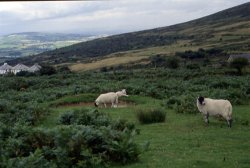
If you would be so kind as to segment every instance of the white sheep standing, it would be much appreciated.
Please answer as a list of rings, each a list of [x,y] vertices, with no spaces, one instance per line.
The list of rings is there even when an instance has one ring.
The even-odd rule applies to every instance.
[[[201,97],[198,97],[197,102],[197,106],[199,111],[203,114],[205,122],[208,124],[209,122],[208,117],[210,116],[219,115],[223,117],[223,118],[227,120],[228,128],[229,126],[231,129],[232,124],[232,107],[231,103],[227,100],[219,99],[213,99]]]
[[[95,101],[95,105],[97,108],[99,104],[104,104],[104,105],[106,109],[106,103],[111,103],[111,107],[117,107],[118,103],[118,98],[122,96],[128,96],[125,89],[123,89],[123,90],[115,92],[111,92],[99,95],[99,96]]]

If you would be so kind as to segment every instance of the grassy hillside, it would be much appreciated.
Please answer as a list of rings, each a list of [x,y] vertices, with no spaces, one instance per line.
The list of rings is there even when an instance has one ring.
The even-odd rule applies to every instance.
[[[115,53],[125,52],[130,55],[130,53],[136,51],[143,54],[145,51],[153,53],[151,55],[159,53],[155,48],[160,49],[160,53],[165,53],[169,55],[181,50],[189,49],[208,48],[222,48],[226,53],[245,52],[250,52],[250,2],[242,5],[238,6],[198,19],[188,22],[171,26],[136,32],[117,35],[81,43],[55,50],[43,53],[33,57],[17,59],[10,62],[10,63],[25,62],[23,63],[44,62],[52,64],[73,63],[80,62],[84,63],[93,58],[100,58],[109,56]],[[172,52],[168,51],[170,45]],[[124,56],[129,56],[125,54]]]
[[[84,167],[99,167],[91,165],[105,162],[107,167],[126,168],[133,168],[198,167],[243,167],[248,168],[250,164],[249,160],[250,148],[249,140],[250,136],[249,114],[250,87],[249,83],[250,77],[249,72],[242,76],[228,75],[229,69],[225,68],[221,69],[200,66],[199,70],[182,67],[175,70],[159,68],[132,69],[97,73],[92,71],[80,73],[60,73],[49,76],[32,76],[28,77],[12,76],[0,76],[0,160],[0,167]],[[233,106],[233,125],[231,129],[227,127],[226,121],[219,118],[210,116],[209,126],[205,125],[202,115],[197,111],[196,100],[198,95],[220,99],[229,99]],[[99,94],[122,89],[126,88],[129,97],[123,97],[119,98],[118,108],[99,108],[95,112],[94,101]],[[166,121],[161,123],[141,124],[136,118],[137,111],[153,109],[166,111]],[[146,142],[150,143],[148,150],[140,154],[138,159],[129,164],[124,165],[123,161],[134,157],[133,152]],[[129,128],[139,129],[140,134],[130,137]],[[113,161],[114,156],[123,156],[124,160]],[[117,152],[109,158],[109,151]],[[123,132],[118,132],[110,128],[118,128]],[[124,101],[128,105],[120,108]],[[79,113],[75,113],[75,109],[80,109]],[[128,125],[123,120],[129,120]],[[111,120],[114,126],[110,125]]]
[[[28,32],[26,33],[19,33],[2,36],[0,38],[0,57],[7,57],[11,58],[20,57],[38,54],[47,51],[52,50],[63,47],[78,43],[96,38],[98,38],[94,36],[77,34],[70,34],[50,33]]]

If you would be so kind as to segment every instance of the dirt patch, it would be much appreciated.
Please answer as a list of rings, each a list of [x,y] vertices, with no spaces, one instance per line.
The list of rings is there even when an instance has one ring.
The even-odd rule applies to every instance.
[[[94,102],[79,102],[81,103],[67,104],[66,104],[58,106],[59,107],[94,107]],[[137,105],[135,103],[131,102],[120,101],[117,108],[124,108],[133,106]],[[109,108],[111,107],[111,104],[106,104],[108,109]],[[98,107],[103,108],[104,108],[104,105],[101,105]]]

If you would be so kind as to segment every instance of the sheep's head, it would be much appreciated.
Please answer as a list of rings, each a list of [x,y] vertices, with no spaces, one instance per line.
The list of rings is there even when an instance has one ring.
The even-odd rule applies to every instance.
[[[122,93],[124,94],[128,94],[126,92],[126,89],[122,89]]]
[[[205,98],[201,96],[199,96],[197,100],[198,101],[200,105],[205,105],[205,101],[204,100]]]
[[[98,107],[98,104],[100,103],[96,102],[94,103],[95,107]]]

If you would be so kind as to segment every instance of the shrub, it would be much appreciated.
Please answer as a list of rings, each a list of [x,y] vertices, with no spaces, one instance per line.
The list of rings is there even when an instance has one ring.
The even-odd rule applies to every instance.
[[[64,125],[68,125],[73,124],[76,119],[76,117],[74,111],[68,111],[70,112],[66,112],[60,115],[59,118],[59,123]]]
[[[71,71],[69,67],[67,66],[63,66],[59,68],[58,67],[58,72],[61,73],[66,73],[64,74],[71,73]]]
[[[102,67],[100,70],[100,72],[107,72],[108,70],[108,68],[106,67]]]
[[[88,125],[103,126],[107,126],[111,124],[111,120],[108,115],[106,115],[103,113],[102,113],[95,109],[93,110],[84,109],[80,109],[80,110],[67,111],[60,116],[58,122],[59,124],[68,125],[76,124],[79,125]]]
[[[197,63],[191,63],[187,65],[186,68],[189,69],[195,69],[199,70],[200,68],[199,64]]]
[[[176,57],[168,57],[167,60],[167,67],[171,69],[177,69],[179,66],[180,60]]]
[[[76,111],[77,115],[77,117],[76,124],[87,125],[103,126],[107,126],[111,124],[111,120],[108,115],[105,114],[100,112],[97,110],[96,109],[87,111],[83,109],[82,109],[78,111]]]
[[[21,71],[17,73],[16,72],[16,76],[23,76],[27,77],[31,76],[35,76],[36,74],[32,72],[25,71]]]
[[[0,113],[6,112],[9,105],[8,101],[4,100],[5,99],[0,99]]]
[[[166,62],[166,58],[163,57],[159,55],[154,56],[150,57],[150,61],[152,65],[156,68],[157,67],[163,66]]]
[[[42,66],[42,67],[39,72],[40,72],[40,75],[52,75],[56,73],[56,69],[54,67],[47,65],[46,66]]]
[[[161,122],[165,122],[166,117],[166,113],[163,109],[157,108],[151,108],[147,109],[145,108],[141,109],[142,108],[136,110],[136,112],[137,118],[140,123],[145,124]]]
[[[75,120],[66,120],[67,124],[71,122],[75,124],[71,125],[62,125],[52,129],[38,128],[34,128],[23,125],[17,125],[13,128],[9,128],[2,124],[0,126],[0,134],[1,132],[0,141],[0,150],[1,152],[0,161],[4,161],[0,166],[10,165],[10,167],[24,167],[25,165],[29,167],[78,167],[106,167],[108,163],[115,162],[125,164],[131,162],[137,161],[142,148],[134,142],[133,138],[138,133],[133,124],[129,124],[126,120],[111,121],[110,118],[107,126],[99,125],[93,125],[89,126],[83,125],[78,125]],[[106,115],[96,111],[90,111],[91,114],[95,113],[99,116],[104,116]],[[92,119],[97,117],[93,117],[88,120],[89,123],[95,123]],[[72,112],[68,112],[67,114],[72,114]],[[68,118],[72,119],[72,117],[65,117]]]
[[[162,99],[164,96],[165,95],[161,93],[160,90],[155,87],[151,87],[146,90],[146,95],[147,95],[154,98],[158,99]]]
[[[230,62],[230,67],[237,69],[239,75],[240,74],[241,76],[242,72],[242,69],[249,65],[248,59],[243,57],[238,57],[240,58],[236,58],[232,60],[234,61]]]
[[[131,132],[127,130],[124,130],[122,133],[122,137],[120,141],[115,140],[111,141],[110,142],[106,147],[107,147],[108,154],[111,159],[116,162],[120,162],[123,164],[139,160],[138,159],[138,154],[140,153],[140,149],[138,147],[134,142],[133,144],[133,136],[136,135],[135,129],[131,134]]]
[[[32,153],[27,157],[21,157],[12,159],[8,161],[7,166],[8,167],[12,167],[25,168],[29,167],[44,168],[54,168],[58,167],[54,164],[45,159],[41,150],[39,149],[38,149],[33,153]]]
[[[116,130],[123,131],[126,129],[131,130],[131,131],[135,129],[135,124],[133,123],[126,122],[128,121],[124,119],[119,119],[114,122],[112,122],[112,128]],[[138,132],[139,134],[139,130],[137,130]]]
[[[172,108],[177,105],[180,105],[181,103],[181,102],[180,98],[176,97],[177,96],[172,96],[174,97],[171,97],[163,102],[163,105],[168,108]]]
[[[246,93],[245,93],[240,89],[229,89],[228,91],[228,95],[227,99],[229,99],[230,100],[232,104],[235,104],[240,105],[245,104],[249,101],[247,97]]]
[[[175,106],[175,111],[178,113],[184,113],[193,114],[198,112],[196,104],[196,98],[192,96],[187,96],[183,98],[182,97],[180,104]]]

